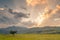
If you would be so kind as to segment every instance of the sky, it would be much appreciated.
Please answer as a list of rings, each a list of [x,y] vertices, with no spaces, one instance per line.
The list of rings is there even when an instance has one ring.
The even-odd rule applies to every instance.
[[[18,26],[31,28],[32,27],[39,27],[52,26],[60,26],[60,0],[0,0],[0,25],[1,27],[0,28],[4,28],[10,26]]]

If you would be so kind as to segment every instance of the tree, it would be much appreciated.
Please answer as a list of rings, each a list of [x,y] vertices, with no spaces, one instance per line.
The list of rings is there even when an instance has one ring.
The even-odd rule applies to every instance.
[[[10,31],[10,34],[15,35],[17,32],[18,31]]]

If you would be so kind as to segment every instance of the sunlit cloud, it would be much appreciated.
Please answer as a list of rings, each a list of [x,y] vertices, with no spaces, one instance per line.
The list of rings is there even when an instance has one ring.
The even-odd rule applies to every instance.
[[[35,6],[39,4],[46,4],[46,0],[26,0],[28,6]]]
[[[8,25],[10,23],[10,25],[13,25],[14,24],[14,25],[17,25],[18,26],[19,25],[19,26],[27,26],[27,27],[40,27],[42,25],[42,26],[49,25],[50,26],[50,25],[57,25],[59,22],[58,21],[60,21],[60,19],[59,18],[54,18],[54,14],[55,16],[57,15],[57,16],[60,15],[60,14],[58,14],[58,11],[60,11],[60,5],[59,4],[60,4],[60,2],[58,3],[58,1],[60,1],[60,0],[13,0],[13,6],[10,7],[10,6],[7,6],[7,7],[2,7],[0,8],[0,11],[2,11],[0,14],[2,14],[3,16],[0,16],[1,18],[0,20],[1,20],[2,23],[2,20],[6,21],[6,22],[3,22],[3,23],[6,23],[7,22]],[[3,18],[3,16],[6,17],[5,19],[2,19]],[[15,22],[17,22],[16,24],[14,24]],[[10,3],[9,5],[11,5]],[[13,24],[12,22],[14,22]],[[57,23],[55,24],[55,22]],[[6,20],[9,19],[9,20]],[[24,5],[23,5],[24,4]],[[4,10],[4,11],[3,11]],[[59,13],[60,13],[60,12]],[[56,15],[55,15],[56,14]],[[7,19],[6,18],[7,18]],[[8,21],[8,22],[7,21]],[[18,21],[18,22],[17,22]],[[47,22],[48,21],[48,22]],[[10,22],[11,22],[11,23]],[[6,25],[5,26],[6,26]]]
[[[0,10],[5,10],[5,8],[0,8]]]
[[[54,21],[60,21],[60,18],[55,18]]]
[[[53,16],[54,14],[57,14],[57,11],[59,11],[60,10],[60,6],[58,5],[55,6],[55,8],[53,9],[50,7],[53,6],[52,4],[51,5],[49,4],[49,0],[26,0],[28,8],[29,6],[32,6],[32,8],[31,11],[33,12],[31,14],[34,14],[35,13],[35,10],[38,10],[38,12],[36,14],[38,14],[38,16],[37,15],[36,18],[31,20],[35,24],[31,26],[33,26],[35,25],[35,26],[40,26],[42,24],[42,22],[44,22],[44,20],[49,19],[51,16]],[[43,9],[43,12],[42,13],[40,13],[39,9],[35,9],[35,7],[39,5],[39,8],[40,6],[45,6],[44,8],[42,8]],[[56,2],[56,0],[54,2]],[[45,5],[46,5],[46,6]]]

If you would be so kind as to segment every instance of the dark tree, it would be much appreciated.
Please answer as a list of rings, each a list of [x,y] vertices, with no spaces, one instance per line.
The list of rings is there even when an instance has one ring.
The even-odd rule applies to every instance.
[[[15,35],[17,32],[18,31],[10,31],[10,34]]]

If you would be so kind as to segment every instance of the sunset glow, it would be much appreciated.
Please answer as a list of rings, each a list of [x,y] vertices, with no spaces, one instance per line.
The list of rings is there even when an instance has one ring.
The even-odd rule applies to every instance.
[[[48,3],[48,0],[26,0],[27,4],[27,6],[32,6],[33,7],[32,10],[37,10],[33,8],[35,8],[35,6],[40,5],[46,5],[45,8],[44,8],[42,13],[38,12],[40,13],[36,13],[38,14],[37,18],[32,21],[35,23],[35,26],[40,26],[44,20],[49,19],[52,15],[56,14],[57,11],[59,11],[60,7],[59,5],[55,5],[57,6],[53,9],[52,10]],[[39,9],[38,8],[38,10],[39,10]]]
[[[2,12],[0,13],[2,16],[1,17],[2,20],[1,21],[4,22],[2,24],[16,25],[16,26],[25,26],[25,27],[41,27],[41,26],[51,26],[51,25],[54,25],[55,26],[55,25],[57,26],[60,25],[60,19],[59,19],[60,18],[60,0],[13,0],[8,2],[6,1],[6,2],[3,1],[0,1],[3,2],[0,4],[2,6],[0,7],[0,12]],[[4,19],[6,17],[6,19]],[[2,3],[4,3],[2,4]],[[6,2],[7,2],[7,3]],[[7,19],[8,18],[8,19]],[[3,20],[3,21],[2,21]]]

